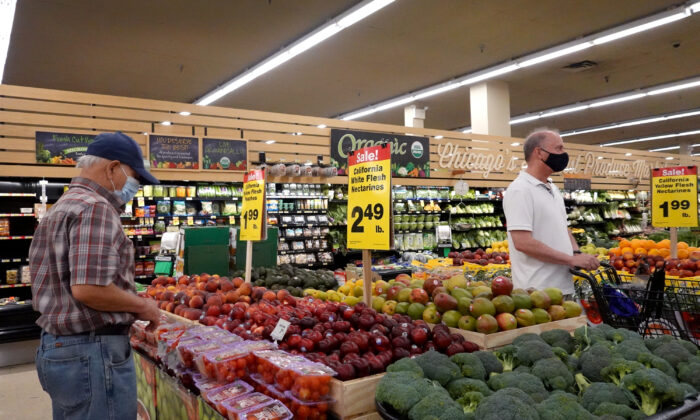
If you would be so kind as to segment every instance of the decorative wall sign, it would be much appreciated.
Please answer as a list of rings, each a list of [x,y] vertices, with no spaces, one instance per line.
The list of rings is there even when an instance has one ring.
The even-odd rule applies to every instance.
[[[148,150],[149,160],[153,169],[199,169],[199,139],[194,137],[182,137],[155,135],[149,135],[148,144]]]
[[[348,160],[349,152],[358,150],[362,148],[376,146],[387,143],[391,145],[391,168],[392,176],[399,177],[426,178],[430,177],[430,146],[428,137],[407,136],[382,133],[333,129],[331,133],[331,147],[330,160],[332,165],[338,168],[338,175],[348,175]]]
[[[77,159],[85,154],[88,145],[95,139],[96,135],[77,134],[36,131],[35,137],[36,141],[36,159],[37,163],[64,165],[76,165]]]
[[[230,170],[243,171],[247,170],[247,140],[234,140],[207,138],[203,138],[202,155],[202,169],[217,170]]]

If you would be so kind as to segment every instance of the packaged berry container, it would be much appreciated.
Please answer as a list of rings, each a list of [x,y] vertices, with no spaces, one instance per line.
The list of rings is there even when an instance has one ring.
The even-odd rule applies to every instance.
[[[230,420],[238,420],[246,417],[240,417],[241,414],[247,411],[274,401],[269,397],[260,393],[255,392],[253,393],[247,394],[240,397],[226,400],[221,403],[223,409],[219,412]]]
[[[275,377],[280,368],[289,365],[290,363],[307,361],[308,360],[301,356],[296,356],[281,350],[265,350],[253,352],[256,358],[256,371],[266,383],[271,384],[275,382]]]
[[[330,393],[330,380],[336,373],[331,369],[324,365],[317,363],[308,362],[292,364],[279,370],[276,376],[276,381],[278,388],[292,391],[293,395],[303,401],[321,401]]]
[[[336,401],[329,397],[326,397],[322,400],[313,402],[309,401],[304,401],[296,397],[291,392],[287,391],[287,397],[290,402],[287,404],[294,416],[295,420],[326,420],[330,405]]]
[[[146,339],[146,328],[150,322],[142,321],[135,321],[131,326],[130,331],[130,335],[138,340],[145,341]]]
[[[212,351],[218,350],[226,346],[218,341],[200,339],[191,343],[177,346],[179,360],[182,365],[188,368],[193,368],[197,367],[198,371],[202,373],[201,366],[196,365],[196,357],[201,354]]]
[[[272,398],[280,401],[284,404],[288,406],[291,402],[290,398],[286,394],[285,392],[280,390],[273,384],[266,384],[259,374],[251,374],[250,377],[256,392],[259,392]]]
[[[237,420],[288,420],[294,418],[294,417],[287,407],[279,401],[274,400],[267,404],[253,408],[240,414],[239,415]],[[232,420],[230,416],[228,420]]]
[[[245,382],[239,380],[215,389],[210,390],[202,397],[217,409],[221,413],[225,416],[227,409],[222,405],[225,401],[230,400],[249,394],[253,391],[253,387]]]
[[[255,360],[254,351],[259,350],[268,349],[272,347],[272,343],[260,341],[242,341],[230,345],[224,348],[202,354],[197,357],[197,364],[200,368],[200,372],[209,377],[224,383],[232,382],[238,379],[242,379],[248,375],[248,366],[254,367]]]
[[[226,386],[208,378],[196,377],[193,378],[194,382],[194,386],[199,392],[203,399],[207,402],[209,402],[206,397],[208,393],[221,387]]]

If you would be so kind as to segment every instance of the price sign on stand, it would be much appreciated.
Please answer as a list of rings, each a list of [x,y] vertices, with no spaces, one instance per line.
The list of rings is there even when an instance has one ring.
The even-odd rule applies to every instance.
[[[656,227],[698,227],[698,207],[697,166],[678,167],[657,168],[652,170],[651,186],[652,196],[651,203],[652,225]]]
[[[251,279],[252,257],[252,242],[266,239],[267,231],[267,225],[265,187],[265,171],[264,170],[253,170],[244,175],[242,211],[240,218],[240,240],[247,241],[246,248],[245,281],[250,283]]]
[[[264,170],[254,170],[244,175],[243,200],[241,218],[241,228],[240,239],[247,241],[259,241],[265,239],[266,230],[265,199],[265,175]]]
[[[391,189],[391,148],[387,143],[379,146],[363,148],[351,153],[348,158],[348,220],[347,241],[349,249],[363,249],[364,300],[368,305],[372,295],[371,249],[388,250],[393,247],[393,231]]]

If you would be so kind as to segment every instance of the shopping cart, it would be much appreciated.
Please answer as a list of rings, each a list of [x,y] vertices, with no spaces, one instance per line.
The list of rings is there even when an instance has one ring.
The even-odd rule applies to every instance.
[[[598,270],[586,273],[576,270],[570,270],[573,274],[585,279],[589,284],[603,322],[612,326],[626,328],[637,332],[644,337],[670,335],[700,344],[700,280],[666,279],[664,267],[659,268],[647,276],[620,276],[612,266],[603,263]]]

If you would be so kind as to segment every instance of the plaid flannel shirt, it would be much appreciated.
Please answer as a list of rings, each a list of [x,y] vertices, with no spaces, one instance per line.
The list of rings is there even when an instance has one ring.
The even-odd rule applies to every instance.
[[[47,332],[54,335],[69,335],[92,331],[107,325],[133,323],[134,315],[124,312],[103,312],[92,309],[75,299],[71,291],[71,285],[91,285],[106,286],[112,283],[121,289],[135,293],[134,278],[134,260],[133,245],[122,230],[120,216],[124,203],[111,192],[89,179],[77,177],[71,181],[69,188],[42,219],[34,234],[29,253],[30,270],[32,279],[33,308],[42,314],[36,323]]]

